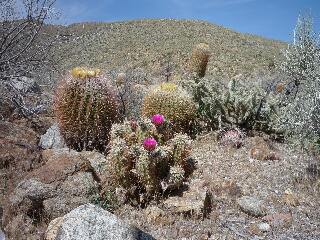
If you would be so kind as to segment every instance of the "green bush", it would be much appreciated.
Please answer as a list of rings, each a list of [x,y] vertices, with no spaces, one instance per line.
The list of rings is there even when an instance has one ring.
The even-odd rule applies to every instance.
[[[272,92],[266,90],[258,85],[255,85],[247,83],[245,84],[239,81],[231,80],[227,86],[220,82],[203,78],[202,79],[190,80],[184,83],[185,87],[192,93],[195,102],[197,103],[198,115],[202,121],[204,121],[209,129],[230,129],[237,128],[249,130],[255,129],[267,132],[271,132],[276,130],[273,122],[277,112],[278,101],[276,95]]]

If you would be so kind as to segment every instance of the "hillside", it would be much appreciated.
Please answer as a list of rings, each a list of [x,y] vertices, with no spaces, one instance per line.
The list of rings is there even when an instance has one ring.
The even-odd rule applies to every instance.
[[[0,240],[35,239],[105,239],[184,240],[295,239],[320,240],[320,156],[315,143],[303,151],[298,147],[284,140],[282,129],[276,131],[275,115],[284,115],[280,108],[290,100],[285,82],[277,82],[263,91],[264,84],[287,77],[274,70],[275,64],[281,57],[281,49],[287,47],[285,43],[237,32],[202,21],[178,20],[139,20],[127,22],[107,23],[84,23],[67,26],[47,25],[44,30],[45,37],[39,40],[45,41],[52,36],[58,36],[52,52],[56,65],[52,72],[45,70],[37,77],[31,76],[13,79],[10,83],[16,91],[9,95],[0,94]],[[201,41],[209,44],[212,54],[206,74],[208,78],[188,78],[187,68],[192,48]],[[150,90],[150,84],[163,80],[168,61],[172,66],[173,78],[187,80],[184,85],[193,96],[170,81]],[[58,85],[54,83],[67,71],[79,65],[102,69],[106,75],[98,75],[96,70],[79,68]],[[245,78],[245,84],[233,81],[225,88],[223,80]],[[318,116],[312,109],[312,114],[304,110],[304,115],[316,120]],[[109,76],[114,77],[121,70],[129,74],[119,74],[109,86]],[[205,66],[208,51],[200,64]],[[308,106],[309,96],[303,95],[307,104],[302,106]]]
[[[174,78],[179,79],[186,69],[191,50],[194,45],[203,42],[208,43],[212,51],[212,56],[208,68],[207,75],[218,76],[230,78],[240,74],[246,76],[257,72],[266,71],[272,68],[275,59],[279,59],[282,48],[286,47],[285,43],[252,35],[239,33],[204,21],[182,20],[157,20],[140,20],[124,22],[106,23],[82,23],[65,26],[50,26],[51,30],[58,31],[63,40],[53,51],[58,64],[58,69],[63,71],[79,65],[87,65],[101,68],[105,70],[135,68],[143,68],[150,76],[159,76],[165,67],[170,55],[173,66]]]

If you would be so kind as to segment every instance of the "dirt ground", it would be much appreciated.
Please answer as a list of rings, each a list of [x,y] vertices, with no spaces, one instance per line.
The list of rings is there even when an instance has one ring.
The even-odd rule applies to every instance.
[[[242,147],[237,149],[220,145],[212,133],[200,138],[194,142],[193,157],[198,161],[198,167],[191,178],[196,179],[202,179],[207,183],[213,194],[213,208],[211,214],[206,219],[199,219],[192,215],[181,215],[168,211],[163,204],[157,204],[157,208],[161,213],[151,213],[146,209],[135,209],[129,206],[124,206],[120,209],[116,213],[133,224],[147,231],[157,239],[167,240],[172,239],[213,239],[217,240],[256,239],[274,239],[315,240],[320,239],[320,176],[318,171],[307,170],[309,166],[319,160],[305,154],[295,151],[288,145],[281,143],[272,143],[279,160],[256,160],[251,158],[249,153],[251,148],[255,145],[255,138],[246,138]],[[264,201],[267,216],[261,217],[251,216],[240,210],[237,199],[242,196],[253,196]],[[265,226],[267,222],[268,229],[263,229],[260,225]]]

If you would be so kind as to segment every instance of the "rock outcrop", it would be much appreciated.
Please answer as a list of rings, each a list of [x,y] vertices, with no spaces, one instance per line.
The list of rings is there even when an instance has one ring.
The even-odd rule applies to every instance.
[[[55,219],[50,223],[46,232],[46,240],[71,240],[75,239],[88,240],[92,239],[99,240],[150,240],[154,239],[150,234],[145,233],[139,229],[128,225],[113,214],[99,207],[92,204],[87,204],[78,207],[62,217]]]
[[[4,216],[4,229],[10,239],[32,239],[43,235],[48,221],[62,216],[78,206],[92,202],[95,200],[99,193],[100,185],[100,180],[107,160],[103,155],[97,152],[78,152],[64,148],[62,149],[56,149],[44,150],[42,153],[42,158],[44,165],[34,170],[27,175],[24,180],[20,182],[9,197],[5,207]]]

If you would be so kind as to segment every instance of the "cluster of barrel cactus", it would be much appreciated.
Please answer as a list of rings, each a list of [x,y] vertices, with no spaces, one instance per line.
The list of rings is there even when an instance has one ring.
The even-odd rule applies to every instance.
[[[78,151],[95,149],[103,151],[108,142],[110,131],[112,124],[120,120],[119,107],[114,90],[105,77],[100,75],[100,70],[94,69],[76,68],[71,71],[71,74],[64,78],[58,85],[55,97],[54,110],[61,132],[65,139],[68,146]]]
[[[121,124],[113,124],[111,132],[110,151],[108,156],[111,163],[113,183],[116,185],[128,190],[134,188],[141,202],[149,201],[151,197],[155,197],[159,196],[167,191],[178,189],[188,176],[192,173],[194,166],[190,157],[191,141],[187,135],[173,133],[170,122],[166,121],[163,115],[155,114],[151,119],[147,118],[140,120],[135,120],[125,121]]]
[[[142,115],[146,117],[150,117],[158,113],[166,116],[174,125],[175,131],[187,132],[188,129],[193,120],[196,118],[196,106],[191,96],[187,92],[177,85],[173,83],[164,83],[155,86],[148,92],[147,92],[144,98],[142,106]]]

